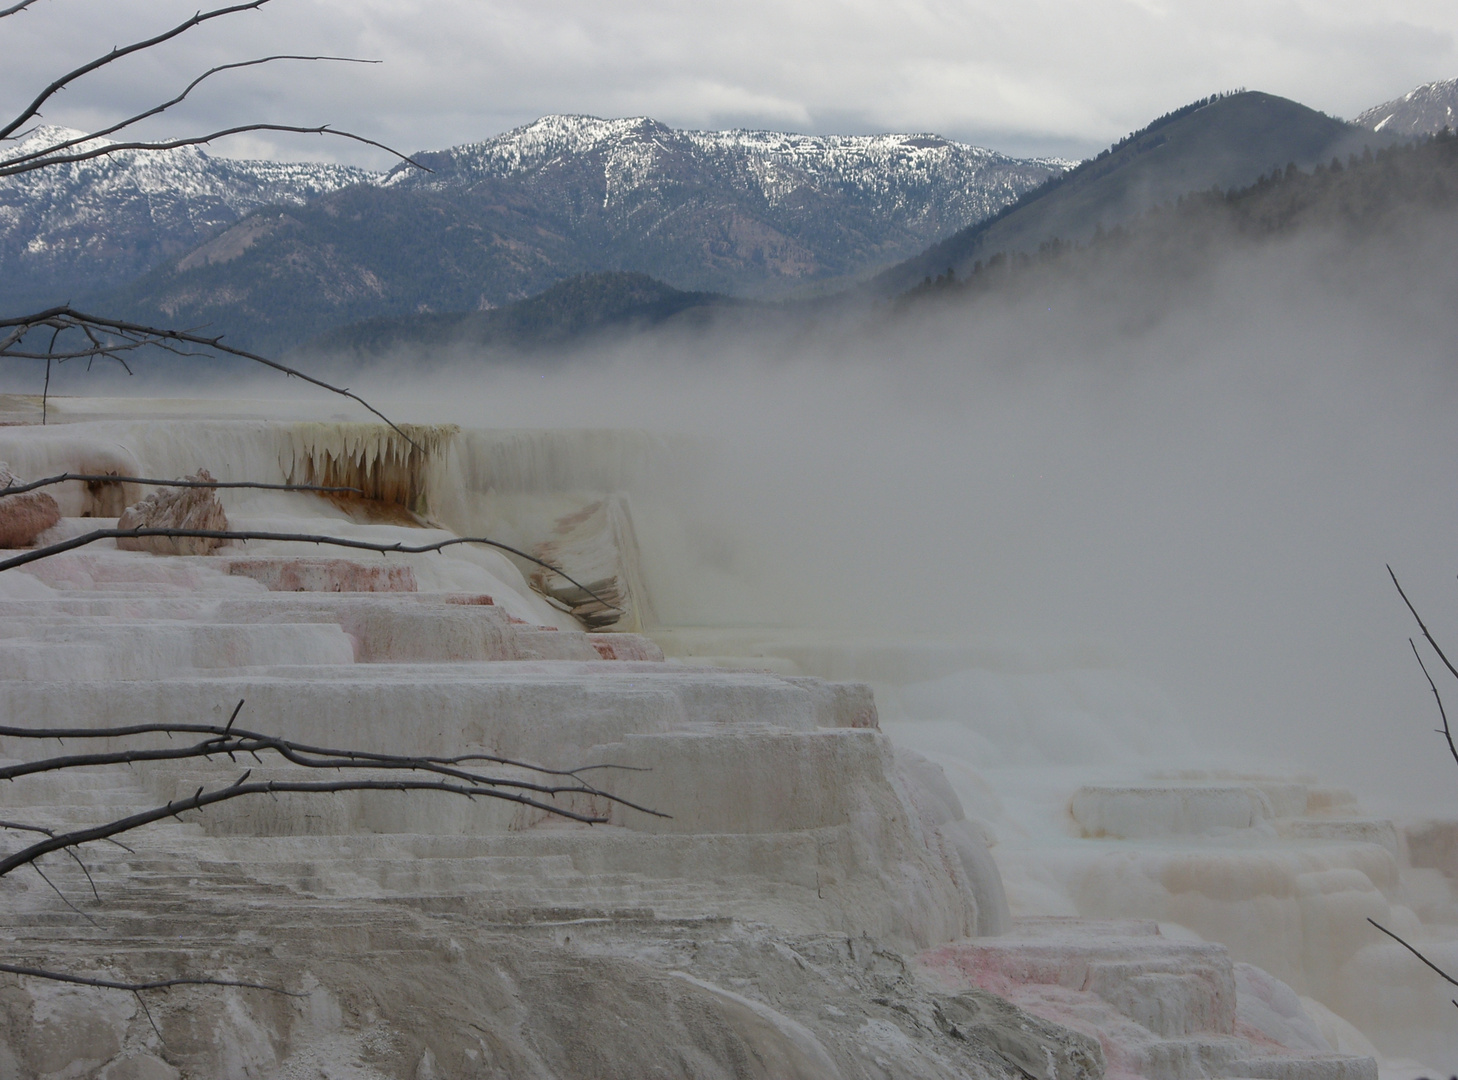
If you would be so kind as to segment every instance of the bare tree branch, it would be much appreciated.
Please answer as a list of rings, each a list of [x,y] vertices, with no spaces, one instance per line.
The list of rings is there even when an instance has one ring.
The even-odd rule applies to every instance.
[[[607,818],[580,813],[515,792],[436,780],[404,779],[379,780],[359,778],[334,781],[241,781],[209,792],[200,787],[192,796],[100,825],[56,835],[0,859],[0,877],[50,852],[111,837],[172,817],[180,819],[180,814],[248,795],[288,793],[335,793],[353,791],[430,791],[462,795],[469,798],[486,797],[515,803],[585,824],[607,824]]]
[[[0,769],[0,780],[87,767],[169,761],[225,756],[234,761],[242,754],[260,761],[259,752],[273,752],[292,764],[311,769],[369,769],[423,772],[476,785],[475,792],[490,795],[490,789],[512,789],[550,797],[564,794],[597,797],[658,817],[670,817],[585,782],[579,774],[595,770],[644,771],[638,768],[605,764],[557,769],[493,755],[474,754],[449,757],[407,756],[367,751],[318,747],[271,735],[232,728],[242,704],[240,700],[228,725],[145,724],[112,729],[0,728],[0,736],[31,739],[128,738],[143,734],[205,733],[211,737],[193,745],[74,754],[17,763]],[[525,779],[491,776],[457,767],[474,762],[487,762],[521,769],[536,775],[569,779],[571,784],[536,782]],[[15,824],[14,828],[56,838],[53,829]]]
[[[255,989],[288,996],[302,998],[309,995],[253,982],[215,978],[178,978],[140,982],[123,982],[80,976],[17,965],[0,963],[0,972],[72,983],[78,985],[137,992],[155,990],[164,990],[180,986],[213,986]]]
[[[92,916],[76,907],[74,903],[61,891],[41,869],[38,862],[31,862],[31,867],[71,911],[85,919],[93,925],[99,927],[100,925]]]
[[[157,722],[106,728],[41,728],[0,726],[0,737],[41,740],[90,739],[125,739],[147,734],[202,734],[210,737],[192,746],[76,754],[16,763],[0,769],[0,780],[14,780],[24,776],[83,767],[223,756],[235,761],[240,753],[260,760],[259,751],[273,751],[294,765],[315,769],[360,768],[425,772],[477,785],[476,793],[491,794],[482,788],[520,789],[538,795],[579,794],[601,797],[661,818],[670,816],[623,799],[582,780],[580,772],[605,768],[642,771],[632,767],[595,765],[561,770],[496,755],[474,754],[445,757],[420,755],[406,756],[379,752],[321,747],[234,727],[246,700],[240,699],[225,725],[161,723]],[[571,785],[553,785],[512,778],[494,777],[460,769],[459,764],[487,762],[521,769],[541,776],[569,778]],[[57,838],[53,830],[42,827],[0,822],[0,827],[8,826]]]
[[[1436,700],[1443,726],[1437,732],[1443,736],[1454,759],[1458,764],[1458,750],[1440,693],[1417,648],[1414,640],[1409,637],[1409,644]],[[1423,636],[1452,675],[1458,678],[1458,671],[1435,640],[1416,608],[1402,588],[1392,568],[1388,565],[1388,572],[1401,598],[1417,622]],[[1368,917],[1367,921],[1376,928],[1399,944],[1450,985],[1458,986],[1458,979],[1450,975],[1402,937]],[[1458,998],[1451,1002],[1458,1008]]]
[[[364,399],[347,388],[338,387],[269,358],[224,344],[221,335],[210,337],[187,331],[152,327],[124,320],[90,315],[78,311],[68,305],[59,305],[30,315],[0,319],[0,330],[11,330],[0,345],[0,359],[44,359],[57,362],[101,355],[116,357],[121,353],[153,345],[181,344],[197,346],[255,362],[357,402],[393,429],[412,446],[423,452],[423,448],[395,423]],[[62,353],[29,353],[17,349],[29,331],[41,327],[65,330],[80,329],[94,343],[91,349]],[[101,344],[94,336],[97,330],[118,336],[119,342]]]
[[[88,474],[66,473],[21,484],[12,484],[0,489],[0,497],[18,494],[70,481],[80,481],[92,483],[129,483],[144,486],[159,486],[185,488],[278,490],[330,494],[363,494],[363,490],[352,487],[335,487],[311,485],[280,484],[245,481],[224,481],[170,480],[107,474]]]
[[[100,903],[100,899],[99,891],[91,874],[84,862],[76,851],[72,849],[66,849],[66,853],[76,864],[81,870],[87,880],[95,899]]]
[[[1414,606],[1402,588],[1389,564],[1387,569],[1399,594],[1417,622],[1424,637],[1453,676],[1458,679],[1458,669],[1449,660],[1430,632]]]
[[[33,832],[51,836],[55,835],[54,830],[44,827],[9,821],[0,821],[0,829],[8,829],[18,831]],[[131,854],[135,854],[134,850],[127,845],[113,839],[108,839],[107,842],[112,844]]]
[[[204,745],[206,754],[230,754],[224,739],[253,740],[269,748],[286,747],[297,754],[340,759],[321,763],[316,767],[405,763],[411,768],[425,769],[446,768],[466,763],[481,762],[525,769],[539,774],[576,778],[580,772],[608,767],[625,771],[643,771],[632,766],[595,765],[558,769],[497,755],[473,754],[446,756],[403,756],[371,751],[319,747],[233,727],[244,702],[240,701],[227,725],[149,723],[107,728],[39,728],[0,726],[0,737],[45,740],[130,738],[148,734],[199,734],[213,737]],[[95,754],[17,763],[0,768],[0,780],[12,780],[25,775],[83,765],[125,764],[138,760],[155,760],[147,755],[163,753],[150,751],[120,751],[109,754]],[[47,828],[0,821],[0,826],[52,835]],[[168,751],[166,756],[199,756],[192,751]],[[450,773],[460,779],[487,779],[464,773]],[[231,752],[252,753],[250,748],[233,746]],[[593,788],[589,793],[606,794]]]
[[[1444,736],[1451,753],[1458,764],[1458,746],[1455,746],[1454,740],[1444,706],[1438,690],[1421,657],[1416,649],[1415,642],[1410,638],[1410,645],[1424,675],[1428,682],[1437,702],[1443,727],[1437,731]]]
[[[1451,985],[1458,986],[1458,980],[1443,970],[1412,945],[1395,933],[1368,917],[1367,921],[1383,933],[1390,937],[1401,945],[1442,978]]]
[[[16,14],[36,3],[39,0],[22,0],[5,9],[0,9],[0,18]]]
[[[29,120],[39,115],[41,107],[58,92],[77,80],[127,56],[162,44],[210,20],[260,8],[271,0],[250,0],[245,2],[204,12],[200,11],[191,18],[167,31],[150,38],[115,48],[110,52],[76,68],[58,78],[42,90],[22,112],[0,129],[0,139],[8,138]]]
[[[410,157],[385,144],[354,133],[327,125],[304,126],[269,123],[252,123],[213,131],[202,135],[156,141],[140,141],[111,143],[82,152],[42,158],[18,165],[0,164],[0,177],[18,175],[38,169],[90,160],[127,151],[160,151],[207,144],[237,134],[267,131],[295,134],[329,135],[380,149],[417,168],[431,171]]]
[[[154,537],[189,538],[247,541],[252,540],[310,543],[385,553],[417,554],[438,552],[448,547],[464,544],[479,544],[508,552],[551,571],[578,588],[611,611],[624,610],[610,603],[590,588],[573,578],[560,568],[510,545],[484,537],[455,537],[423,545],[387,544],[318,534],[284,533],[244,530],[206,530],[163,528],[136,528],[132,529],[101,529],[0,560],[0,572],[40,560],[106,539]]]
[[[216,66],[195,77],[179,94],[168,100],[107,127],[71,138],[42,149],[25,154],[0,160],[0,169],[8,170],[15,166],[37,159],[49,158],[72,147],[109,136],[168,110],[184,101],[196,87],[213,76],[226,71],[262,65],[283,60],[377,64],[382,61],[350,57],[282,54]],[[46,160],[46,165],[61,163],[57,160]]]

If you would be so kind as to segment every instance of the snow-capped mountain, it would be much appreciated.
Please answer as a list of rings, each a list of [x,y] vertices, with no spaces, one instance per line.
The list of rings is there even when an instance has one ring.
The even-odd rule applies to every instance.
[[[806,136],[760,131],[679,131],[647,118],[605,120],[582,116],[550,116],[490,140],[416,155],[432,172],[404,165],[384,175],[324,166],[232,161],[194,150],[125,154],[0,181],[0,290],[14,303],[93,297],[136,315],[218,325],[277,349],[345,321],[419,311],[460,311],[505,304],[577,273],[610,270],[642,272],[682,289],[774,296],[810,282],[859,275],[902,257],[1000,208],[1070,163],[1052,159],[1018,159],[932,135]],[[31,138],[55,140],[65,134],[51,128]]]
[[[1423,85],[1398,98],[1367,110],[1355,118],[1354,123],[1381,132],[1404,135],[1420,135],[1437,133],[1445,127],[1458,131],[1458,78]]]
[[[169,258],[186,253],[262,205],[301,204],[319,195],[376,177],[361,170],[333,165],[229,160],[192,147],[153,152],[129,151],[0,179],[0,283],[12,303],[74,291],[81,296],[131,279]],[[46,125],[0,153],[0,162],[80,136],[82,132]]]
[[[907,229],[930,236],[986,216],[1050,174],[1074,164],[1057,159],[1018,159],[930,134],[897,134],[870,136],[813,136],[754,130],[701,131],[677,130],[646,117],[608,120],[578,115],[553,115],[486,141],[419,156],[435,172],[426,175],[404,164],[390,171],[383,185],[444,188],[512,178],[549,178],[554,172],[585,167],[584,179],[602,196],[593,213],[630,213],[682,193],[686,186],[726,187],[762,202],[766,209],[792,211],[820,198],[847,201],[864,221],[892,231]]]

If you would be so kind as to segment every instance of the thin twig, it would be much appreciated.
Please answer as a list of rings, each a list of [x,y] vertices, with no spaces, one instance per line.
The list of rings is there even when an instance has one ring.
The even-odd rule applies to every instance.
[[[43,384],[42,405],[42,426],[46,425],[48,418],[48,391],[52,368],[52,354],[58,339],[64,328],[58,325],[53,331],[47,350],[45,379]]]
[[[249,10],[257,10],[270,0],[250,0],[248,2],[196,13],[193,17],[167,31],[150,38],[119,47],[115,47],[108,53],[76,68],[55,80],[41,91],[37,96],[21,113],[0,129],[0,138],[7,138],[27,121],[38,115],[41,108],[47,101],[71,83],[101,68],[132,54],[158,46],[210,20]]]
[[[272,359],[224,344],[221,335],[210,337],[189,331],[153,327],[124,320],[86,314],[66,305],[59,305],[25,316],[0,319],[0,329],[11,328],[12,332],[0,346],[0,357],[16,359],[46,359],[50,354],[26,353],[15,348],[30,329],[62,325],[68,329],[79,329],[91,336],[96,328],[120,336],[125,340],[65,354],[58,359],[78,359],[86,356],[111,355],[153,344],[172,342],[194,345],[257,363],[355,401],[389,426],[418,451],[424,454],[424,449],[393,421],[364,399],[347,388],[336,386]]]
[[[139,1005],[146,1016],[152,1029],[160,1041],[164,1038],[161,1033],[140,991],[132,991]]]
[[[68,848],[64,851],[80,868],[85,876],[96,900],[100,902],[99,892],[89,870],[77,852],[74,849]]]
[[[49,836],[55,836],[54,830],[48,828],[10,821],[0,821],[0,829],[7,829],[39,833]],[[108,838],[106,842],[110,843],[131,854],[135,854],[134,849],[112,838]]]
[[[1367,921],[1379,930],[1396,941],[1451,985],[1458,986],[1458,981],[1430,960],[1417,949],[1395,933],[1382,926],[1368,916]]]
[[[1417,622],[1425,638],[1454,677],[1458,679],[1458,669],[1448,659],[1442,649],[1434,639],[1418,612],[1402,588],[1389,564],[1387,569],[1399,594]]]
[[[94,738],[129,738],[144,734],[207,734],[211,737],[198,744],[151,749],[128,748],[123,750],[71,755],[27,761],[0,767],[0,781],[78,768],[193,759],[246,754],[258,759],[259,751],[273,751],[290,763],[312,769],[370,769],[425,772],[487,788],[513,788],[542,795],[579,794],[604,797],[616,803],[660,817],[668,816],[617,796],[583,780],[579,773],[594,770],[649,771],[639,768],[601,764],[568,769],[556,769],[508,758],[477,754],[444,758],[392,755],[377,752],[317,747],[270,735],[233,729],[231,719],[228,726],[155,724],[109,729],[40,729],[0,727],[0,736],[37,739]],[[486,775],[457,768],[457,764],[472,761],[488,761],[548,777],[563,777],[575,782],[571,785],[554,785],[513,778]],[[31,826],[28,830],[54,836],[51,830]]]
[[[49,158],[73,147],[109,136],[168,110],[184,101],[196,87],[213,76],[227,71],[262,65],[284,60],[376,64],[382,61],[338,56],[280,54],[215,66],[197,76],[177,95],[142,112],[98,130],[78,135],[47,147],[0,161],[0,167],[7,168],[38,159]],[[58,159],[46,161],[48,165],[59,163]]]
[[[250,740],[286,745],[301,754],[346,758],[357,764],[381,761],[406,761],[426,766],[449,766],[474,762],[485,762],[523,769],[547,775],[576,777],[580,772],[605,769],[634,772],[651,770],[647,768],[603,763],[558,769],[507,757],[478,753],[447,756],[401,756],[369,751],[335,749],[316,747],[242,729],[233,732],[233,724],[242,705],[241,701],[226,726],[195,724],[153,723],[109,728],[35,728],[0,726],[0,737],[42,739],[102,739],[127,738],[147,734],[201,734],[215,736],[204,745],[219,746],[231,735],[238,741]],[[24,762],[0,768],[0,780],[9,780],[43,770],[36,768],[41,762]],[[96,760],[101,755],[85,755],[86,760],[69,764],[124,764],[129,760],[127,756],[148,751],[118,751],[106,760]],[[51,830],[36,826],[0,821],[0,826],[49,834]],[[250,749],[235,749],[235,752],[252,753]],[[214,748],[210,753],[227,753]]]
[[[286,533],[240,530],[208,530],[149,528],[130,529],[101,529],[44,547],[33,549],[0,561],[0,572],[108,539],[159,537],[212,539],[245,541],[252,540],[310,543],[383,553],[417,554],[438,552],[448,547],[464,544],[479,544],[508,552],[551,571],[578,588],[609,610],[623,612],[622,608],[613,604],[560,568],[510,545],[484,537],[455,537],[423,545],[387,544],[316,534]]]
[[[24,966],[0,963],[0,972],[94,987],[123,990],[135,993],[153,990],[164,990],[180,986],[213,986],[254,989],[297,998],[309,997],[307,993],[291,992],[281,988],[247,981],[213,978],[177,978],[144,982],[123,982],[86,977]]]
[[[1417,650],[1413,639],[1409,638],[1411,648],[1428,682],[1437,702],[1443,726],[1438,732],[1444,736],[1451,753],[1456,763],[1458,763],[1458,746],[1455,746],[1454,740],[1444,706],[1438,690],[1421,657]]]
[[[0,489],[0,497],[24,493],[29,491],[70,481],[81,481],[91,483],[128,483],[146,486],[160,486],[186,488],[278,490],[332,494],[365,494],[362,490],[355,487],[284,484],[244,481],[205,481],[186,479],[171,480],[108,474],[63,473],[58,475],[21,484],[12,484]]]
[[[154,141],[115,142],[80,152],[45,157],[16,164],[0,163],[0,177],[7,177],[64,164],[72,164],[131,151],[155,152],[204,145],[239,134],[262,132],[325,135],[355,142],[385,151],[404,163],[426,171],[430,170],[409,156],[383,143],[327,124],[302,126],[271,123],[251,123],[212,131],[202,135]]]
[[[0,829],[9,829],[19,831],[34,832],[49,835],[54,835],[53,830],[43,827],[8,821],[0,821]]]
[[[607,824],[607,818],[580,813],[514,792],[440,781],[411,779],[390,780],[352,779],[337,781],[259,781],[233,785],[207,792],[200,789],[194,795],[111,822],[54,836],[0,859],[0,877],[50,852],[106,838],[194,810],[251,794],[306,793],[334,793],[371,790],[386,791],[430,791],[458,794],[472,798],[487,797],[515,803],[586,824]]]
[[[21,0],[11,6],[0,11],[0,19],[20,12],[39,1],[37,0]]]
[[[100,924],[90,915],[76,907],[40,868],[38,862],[32,861],[30,865],[56,894],[68,908],[84,918],[94,926],[99,928]]]

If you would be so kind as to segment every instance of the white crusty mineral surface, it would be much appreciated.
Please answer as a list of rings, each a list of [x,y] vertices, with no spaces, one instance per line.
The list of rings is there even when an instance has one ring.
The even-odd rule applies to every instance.
[[[589,826],[517,802],[397,790],[239,798],[79,850],[91,880],[61,854],[0,879],[0,954],[7,962],[121,981],[204,975],[290,991],[204,986],[142,995],[0,975],[0,1077],[750,1077],[1362,1080],[1453,1060],[1457,1040],[1429,976],[1364,920],[1370,915],[1446,957],[1451,953],[1453,826],[1365,818],[1354,798],[1307,780],[1154,769],[1139,708],[1096,672],[1006,671],[954,643],[870,643],[790,631],[652,624],[639,633],[593,632],[527,585],[527,565],[490,546],[368,556],[300,543],[255,543],[207,558],[131,551],[103,542],[0,574],[0,725],[92,728],[134,722],[225,723],[242,701],[238,724],[320,746],[415,755],[476,755],[580,772],[605,793],[556,796],[558,807],[608,820]],[[637,564],[668,541],[638,522],[633,550],[603,548],[626,531],[628,479],[657,451],[639,435],[408,428],[426,456],[370,425],[189,418],[183,406],[75,407],[59,402],[60,424],[0,428],[0,453],[37,476],[72,471],[88,455],[133,461],[136,474],[174,476],[201,463],[219,479],[325,480],[369,493],[354,506],[299,492],[205,492],[235,528],[408,543],[489,534],[525,552],[550,539],[557,522],[610,497],[624,527],[550,549],[579,580],[630,580],[636,620],[651,612],[652,567]],[[298,779],[299,767],[222,757],[54,772],[0,786],[0,819],[59,830],[106,822],[239,779]],[[55,744],[4,736],[0,756],[11,762],[56,753]],[[68,514],[56,528],[79,534],[92,524]],[[61,506],[93,506],[68,488]]]
[[[211,531],[228,531],[228,519],[214,489],[193,487],[162,487],[123,511],[118,521],[118,529],[165,529]],[[161,555],[209,555],[228,542],[217,537],[157,536],[119,537],[115,543],[119,550],[150,552]],[[215,478],[205,469],[200,469],[183,479],[195,482],[212,482]]]

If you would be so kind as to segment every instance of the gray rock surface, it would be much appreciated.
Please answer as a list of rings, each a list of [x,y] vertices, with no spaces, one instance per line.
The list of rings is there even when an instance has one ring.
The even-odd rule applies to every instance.
[[[33,545],[39,534],[57,524],[61,517],[60,508],[52,496],[41,490],[0,496],[0,548],[18,548]],[[0,489],[25,482],[12,474],[5,462],[0,462]]]

